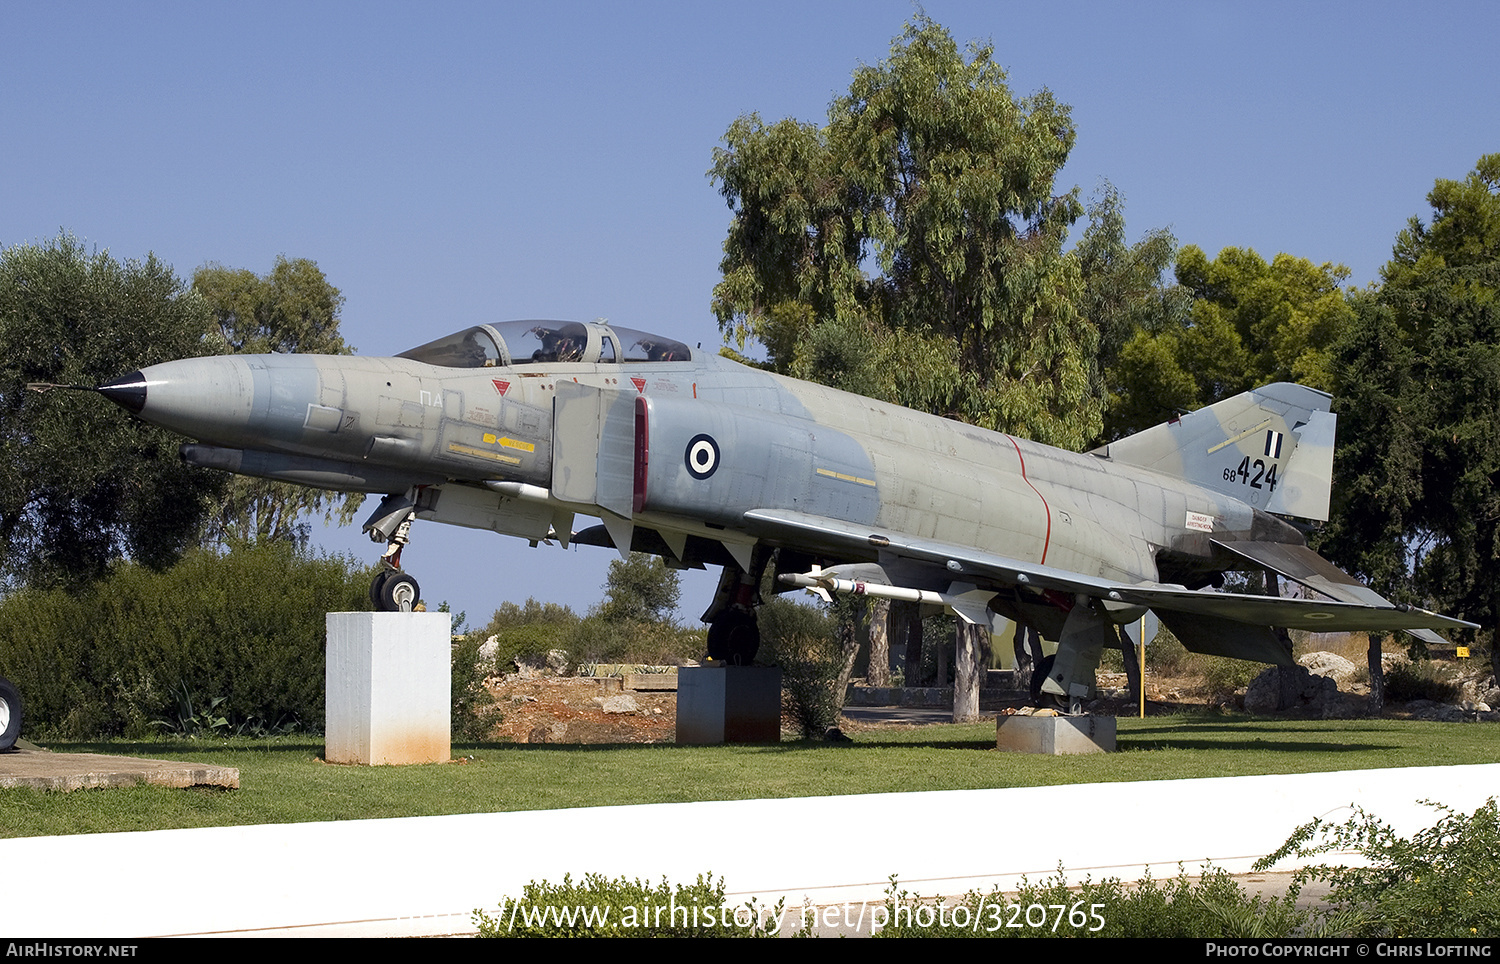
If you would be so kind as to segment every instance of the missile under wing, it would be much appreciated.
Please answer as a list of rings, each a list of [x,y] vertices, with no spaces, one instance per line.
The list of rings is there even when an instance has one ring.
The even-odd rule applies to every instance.
[[[419,591],[399,559],[414,518],[488,529],[531,541],[592,544],[659,554],[676,566],[723,566],[719,590],[705,615],[713,657],[748,662],[759,643],[755,615],[762,575],[773,565],[783,584],[826,593],[852,591],[947,606],[972,623],[1003,616],[1035,627],[1059,647],[1043,689],[1067,703],[1089,694],[1101,648],[1119,645],[1118,627],[1152,609],[1191,650],[1273,662],[1291,661],[1273,628],[1413,631],[1474,624],[1390,603],[1306,548],[1301,531],[1282,518],[1327,519],[1335,424],[1326,393],[1281,383],[1239,395],[1086,454],[1072,453],[740,365],[662,337],[607,324],[523,321],[471,327],[393,357],[270,355],[187,359],[134,371],[98,389],[136,415],[189,436],[182,457],[198,465],[325,488],[384,495],[364,529],[387,547],[371,597],[380,608],[410,607]],[[1231,570],[1266,570],[1303,585],[1318,598],[1284,598],[1212,591]],[[577,516],[595,516],[602,524],[574,533]]]

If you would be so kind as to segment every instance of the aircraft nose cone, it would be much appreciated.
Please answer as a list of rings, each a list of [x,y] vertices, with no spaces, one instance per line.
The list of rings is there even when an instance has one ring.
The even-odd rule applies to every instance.
[[[119,377],[98,387],[97,391],[115,403],[137,415],[141,413],[145,406],[147,395],[147,382],[141,371],[137,370]]]

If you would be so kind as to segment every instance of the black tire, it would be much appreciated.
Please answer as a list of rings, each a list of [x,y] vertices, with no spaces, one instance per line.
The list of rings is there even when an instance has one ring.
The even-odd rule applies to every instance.
[[[7,751],[13,748],[20,734],[23,721],[23,706],[18,690],[10,681],[0,677],[0,751]]]
[[[375,610],[385,612],[412,612],[420,599],[420,589],[416,580],[409,574],[402,572],[391,572],[379,585],[379,598]]]
[[[707,650],[709,658],[735,665],[751,665],[760,644],[760,638],[757,620],[753,614],[731,611],[720,616],[711,623],[708,631]]]
[[[387,569],[382,569],[373,577],[369,591],[369,596],[372,607],[375,611],[382,611],[382,588],[389,578],[395,575],[394,571]]]

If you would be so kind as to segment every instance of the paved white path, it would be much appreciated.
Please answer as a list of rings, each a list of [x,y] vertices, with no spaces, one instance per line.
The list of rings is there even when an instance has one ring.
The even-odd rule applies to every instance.
[[[472,932],[471,912],[520,894],[525,882],[589,873],[682,883],[706,871],[725,878],[732,903],[786,899],[787,907],[880,899],[893,873],[905,888],[926,896],[1013,886],[1022,874],[1036,880],[1064,864],[1071,878],[1114,876],[1134,880],[1149,866],[1158,878],[1208,862],[1237,874],[1279,846],[1296,826],[1316,816],[1340,818],[1356,802],[1406,835],[1434,822],[1434,812],[1416,801],[1429,798],[1470,813],[1500,791],[1500,764],[1091,785],[652,805],[0,840],[6,896],[0,903],[0,934],[42,937],[115,937],[177,935],[416,935]],[[919,823],[920,852],[906,853],[913,820]]]

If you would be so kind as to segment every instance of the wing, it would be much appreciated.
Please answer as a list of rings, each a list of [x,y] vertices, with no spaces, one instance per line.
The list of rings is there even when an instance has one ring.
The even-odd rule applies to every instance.
[[[1252,626],[1292,628],[1316,631],[1398,631],[1477,628],[1477,624],[1390,602],[1361,585],[1304,546],[1224,542],[1222,546],[1254,562],[1336,598],[1328,601],[1193,590],[1160,583],[1129,584],[1015,559],[983,551],[784,510],[753,510],[745,515],[753,533],[762,538],[821,550],[835,556],[856,559],[885,555],[935,566],[951,580],[1001,588],[1020,586],[1078,594],[1113,602]]]

